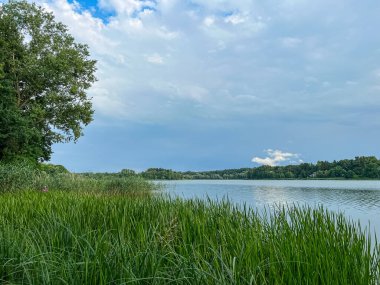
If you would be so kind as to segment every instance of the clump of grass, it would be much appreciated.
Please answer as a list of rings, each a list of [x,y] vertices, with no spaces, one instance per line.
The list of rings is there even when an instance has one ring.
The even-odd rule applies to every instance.
[[[101,191],[94,195],[79,191],[51,191],[47,193],[32,191],[0,194],[0,282],[12,284],[215,284],[380,284],[379,246],[372,243],[368,235],[364,234],[359,226],[346,220],[343,215],[330,212],[321,208],[315,209],[307,207],[282,207],[264,217],[250,209],[242,210],[226,202],[170,200],[158,197],[133,197],[122,195],[103,195]]]

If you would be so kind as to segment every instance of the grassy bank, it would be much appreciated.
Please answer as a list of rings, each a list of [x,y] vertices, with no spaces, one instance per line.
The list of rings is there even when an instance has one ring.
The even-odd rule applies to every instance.
[[[140,177],[116,177],[112,176],[98,177],[92,177],[71,173],[66,170],[63,170],[56,167],[44,165],[36,165],[25,163],[0,163],[0,193],[5,192],[13,192],[23,190],[40,190],[46,187],[51,190],[76,191],[95,192],[118,193],[134,193],[149,192],[153,189],[153,185]]]
[[[378,250],[371,249],[370,240],[359,228],[346,221],[342,215],[336,215],[321,209],[299,208],[281,209],[270,219],[263,219],[252,211],[242,212],[227,203],[217,204],[212,202],[169,200],[162,198],[120,195],[90,194],[86,192],[76,192],[52,191],[45,193],[33,191],[0,194],[0,280],[6,284],[207,284],[378,284],[380,268]]]

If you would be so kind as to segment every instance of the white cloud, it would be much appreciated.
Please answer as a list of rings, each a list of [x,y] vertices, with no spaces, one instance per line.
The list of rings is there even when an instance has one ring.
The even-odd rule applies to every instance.
[[[149,63],[156,64],[160,65],[164,63],[164,61],[163,57],[156,53],[148,56],[146,56],[146,59]]]
[[[77,1],[71,4],[66,0],[37,0],[36,2],[53,11],[57,19],[66,24],[77,41],[88,44],[93,58],[98,60],[97,84],[88,93],[95,101],[96,112],[113,117],[115,106],[123,106],[122,118],[140,121],[148,118],[152,121],[166,120],[174,121],[174,116],[185,109],[192,118],[200,118],[206,113],[211,117],[218,119],[244,118],[249,122],[256,115],[266,118],[287,117],[302,121],[302,117],[319,120],[328,116],[332,119],[338,117],[338,113],[359,106],[373,106],[378,100],[376,94],[379,87],[378,71],[367,58],[378,58],[378,51],[368,47],[380,45],[380,41],[373,38],[375,27],[380,24],[380,19],[366,15],[367,8],[351,4],[332,4],[324,0],[311,3],[299,0],[284,3],[241,0],[232,1],[206,0],[183,1],[173,0],[142,1],[138,0],[100,0],[98,8],[113,11],[113,16],[104,21],[79,6]],[[169,96],[172,103],[169,107],[165,105]],[[160,104],[162,108],[160,112],[155,112]],[[304,9],[310,5],[314,9]]]
[[[272,166],[276,166],[280,164],[280,163],[284,163],[287,162],[292,164],[297,163],[302,163],[303,161],[299,158],[299,154],[287,152],[284,152],[280,150],[276,150],[269,149],[265,150],[265,152],[268,156],[264,158],[256,157],[253,158],[252,161],[253,162],[264,165]]]
[[[174,31],[169,30],[167,27],[163,26],[162,26],[158,29],[157,30],[157,35],[162,38],[165,39],[171,40],[177,38],[179,35],[179,33]]]
[[[115,118],[122,118],[126,116],[127,114],[126,113],[128,109],[128,105],[127,107],[124,101],[123,103],[114,92],[113,94],[112,91],[101,88],[97,88],[96,85],[93,89],[92,94],[94,95],[93,102],[95,109],[101,113],[105,113]],[[113,110],[112,114],[109,113],[109,110]]]
[[[205,26],[209,26],[208,27],[214,24],[215,22],[215,18],[211,16],[209,16],[205,18],[203,22]]]
[[[244,15],[237,14],[234,14],[230,15],[225,18],[225,22],[228,23],[235,25],[243,23],[246,21],[246,17],[242,16]]]
[[[178,84],[173,82],[152,81],[151,85],[154,90],[164,95],[170,99],[170,101],[175,101],[182,100],[191,101],[195,103],[199,103],[206,102],[209,94],[208,90],[201,86],[193,85],[186,85],[186,83],[182,83]]]
[[[143,24],[141,20],[136,18],[132,19],[128,19],[130,20],[128,22],[130,26],[136,29],[140,29],[140,31],[143,27]]]
[[[154,8],[156,4],[152,1],[127,0],[100,0],[99,2],[99,6],[104,9],[115,11],[118,14],[124,14],[131,15],[135,13],[136,12],[144,12],[143,8]]]

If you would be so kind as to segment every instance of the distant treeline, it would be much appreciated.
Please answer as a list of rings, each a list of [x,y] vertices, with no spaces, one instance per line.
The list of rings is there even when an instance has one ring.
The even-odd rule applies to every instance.
[[[231,169],[211,171],[191,171],[181,172],[160,168],[150,168],[140,173],[135,173],[133,170],[125,169],[118,173],[86,173],[82,175],[97,176],[109,175],[116,176],[140,176],[147,179],[156,180],[183,180],[188,179],[192,180],[203,179],[222,179],[226,180],[235,179],[322,179],[380,179],[380,160],[373,156],[368,157],[355,157],[355,159],[348,159],[330,162],[324,161],[319,161],[315,164],[309,163],[303,163],[298,165],[278,166],[263,166],[252,168]]]

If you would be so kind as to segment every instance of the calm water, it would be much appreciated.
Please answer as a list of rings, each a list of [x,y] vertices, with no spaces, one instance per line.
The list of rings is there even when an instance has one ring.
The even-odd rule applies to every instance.
[[[262,180],[258,181],[234,180],[194,180],[190,181],[170,181],[158,182],[165,185],[165,192],[172,196],[187,199],[194,198],[220,200],[227,198],[234,203],[247,205],[258,209],[259,211],[265,207],[272,207],[275,205],[290,204],[297,203],[295,204],[315,206],[322,205],[330,210],[342,212],[349,218],[355,221],[360,221],[362,226],[366,226],[370,223],[371,230],[380,238],[380,181],[347,181],[325,180]]]

